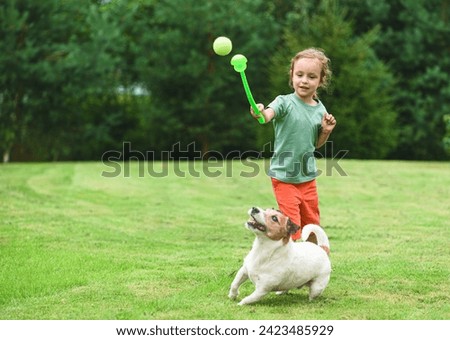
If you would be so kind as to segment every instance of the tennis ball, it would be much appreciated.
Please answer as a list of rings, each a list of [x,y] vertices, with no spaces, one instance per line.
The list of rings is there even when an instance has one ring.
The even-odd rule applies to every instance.
[[[222,36],[217,38],[216,38],[214,42],[213,43],[213,49],[216,54],[221,56],[225,56],[229,54],[231,52],[232,48],[232,43],[230,39],[226,37]]]

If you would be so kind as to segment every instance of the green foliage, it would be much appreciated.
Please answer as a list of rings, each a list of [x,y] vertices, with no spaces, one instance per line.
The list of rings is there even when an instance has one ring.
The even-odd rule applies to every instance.
[[[355,21],[358,33],[365,32],[376,24],[379,28],[378,38],[374,47],[378,56],[388,64],[397,81],[397,87],[392,93],[396,108],[400,113],[397,120],[397,127],[400,139],[398,147],[390,151],[390,157],[410,159],[448,159],[448,155],[444,151],[442,141],[446,129],[442,123],[444,115],[450,111],[450,51],[448,41],[450,33],[449,17],[450,13],[450,2],[446,0],[421,0],[415,1],[397,0],[367,1],[345,0],[341,2],[350,8],[350,15]]]
[[[0,152],[14,160],[59,160],[98,159],[106,150],[121,150],[123,142],[129,141],[139,151],[170,151],[174,144],[187,145],[191,143],[205,155],[211,149],[225,154],[234,150],[262,149],[273,138],[271,125],[260,126],[249,116],[247,103],[239,76],[228,63],[235,52],[245,54],[249,61],[246,73],[256,101],[267,103],[276,95],[290,90],[287,85],[287,71],[290,58],[303,47],[316,46],[324,48],[331,58],[334,77],[330,91],[320,95],[326,106],[338,119],[338,125],[332,137],[335,149],[348,149],[350,158],[397,158],[448,159],[442,142],[445,136],[444,115],[449,112],[450,94],[450,55],[447,44],[449,0],[392,1],[326,0],[281,1],[245,0],[220,1],[170,0],[166,1],[144,0],[80,1],[39,1],[3,0],[0,5]],[[211,47],[213,41],[219,34],[232,38],[234,48],[231,56],[221,57],[214,54]],[[322,152],[330,157],[330,150]]]
[[[446,132],[443,140],[444,148],[449,155],[450,153],[450,114],[446,114],[445,116],[444,114],[444,123]]]
[[[59,1],[55,0],[26,2],[17,0],[7,0],[0,11],[1,35],[8,38],[1,41],[1,50],[8,53],[0,55],[1,93],[1,124],[4,153],[14,146],[14,151],[27,159],[44,160],[91,158],[112,143],[113,129],[121,129],[121,133],[114,136],[121,138],[126,128],[120,122],[126,119],[126,112],[119,103],[115,90],[118,85],[116,74],[116,66],[120,61],[116,54],[116,44],[120,43],[120,31],[112,25],[107,13],[98,11],[97,5],[81,6],[75,1]],[[77,145],[82,145],[83,150],[80,155]],[[92,137],[92,124],[97,131]]]

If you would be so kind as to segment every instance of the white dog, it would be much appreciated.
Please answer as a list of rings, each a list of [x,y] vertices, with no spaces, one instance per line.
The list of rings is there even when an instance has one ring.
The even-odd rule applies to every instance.
[[[304,226],[302,233],[302,240],[305,241],[312,232],[317,236],[318,244],[310,242],[293,242],[290,237],[300,228],[278,210],[253,208],[248,211],[250,218],[245,225],[250,230],[255,233],[256,237],[251,250],[245,259],[243,264],[232,283],[229,293],[229,298],[234,299],[238,296],[239,286],[249,278],[255,286],[254,292],[242,300],[239,305],[249,304],[258,301],[271,291],[285,292],[290,289],[299,288],[305,285],[309,287],[309,299],[311,300],[321,294],[329,282],[331,270],[331,264],[328,256],[330,247],[327,236],[321,227],[311,224]]]

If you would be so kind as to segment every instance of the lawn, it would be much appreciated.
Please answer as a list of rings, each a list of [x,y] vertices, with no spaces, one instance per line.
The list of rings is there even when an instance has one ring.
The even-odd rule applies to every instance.
[[[241,307],[227,298],[229,286],[253,240],[252,234],[243,227],[250,206],[276,207],[269,180],[264,171],[265,161],[254,162],[200,163],[125,163],[120,168],[100,163],[52,163],[0,165],[0,319],[233,319],[424,319],[441,320],[450,318],[450,246],[450,164],[433,162],[365,161],[341,160],[336,168],[331,161],[319,160],[322,175],[318,179],[322,224],[330,238],[333,270],[329,285],[321,297],[309,303],[306,290],[298,290],[282,296],[271,294],[254,305]],[[248,281],[241,289],[241,298],[252,291],[253,285]]]

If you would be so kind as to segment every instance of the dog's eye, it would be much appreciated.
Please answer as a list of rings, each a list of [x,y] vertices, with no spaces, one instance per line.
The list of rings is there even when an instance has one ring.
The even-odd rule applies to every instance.
[[[273,215],[275,216],[272,216],[272,219],[273,221],[278,223],[278,219],[277,216]]]

